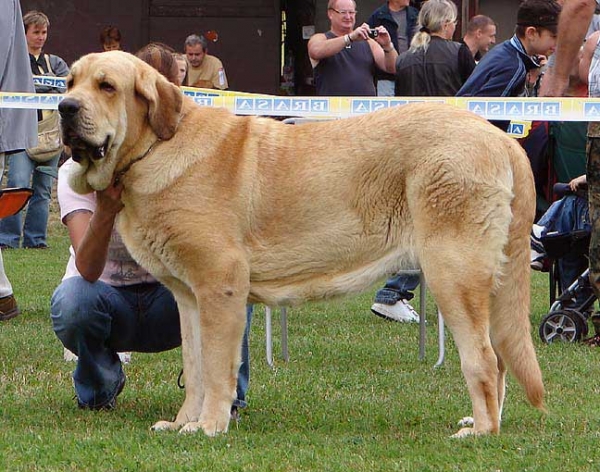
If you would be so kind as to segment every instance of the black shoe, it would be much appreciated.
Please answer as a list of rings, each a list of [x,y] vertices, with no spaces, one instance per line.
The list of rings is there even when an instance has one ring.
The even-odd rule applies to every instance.
[[[116,408],[116,404],[117,398],[122,391],[126,382],[126,377],[124,373],[123,373],[116,390],[116,394],[110,399],[100,404],[92,405],[88,405],[84,404],[78,400],[78,407],[81,409],[96,410],[94,411],[103,410],[112,410]]]

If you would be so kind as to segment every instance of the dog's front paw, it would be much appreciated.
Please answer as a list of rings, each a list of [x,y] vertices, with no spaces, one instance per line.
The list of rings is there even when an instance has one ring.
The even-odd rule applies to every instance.
[[[181,428],[179,432],[183,434],[191,433],[195,433],[200,430],[202,430],[206,436],[213,437],[219,434],[223,434],[228,432],[229,416],[225,421],[211,420],[205,420],[194,422],[188,422]]]
[[[75,362],[78,360],[78,356],[71,351],[66,348],[64,348],[63,351],[63,357],[65,361],[70,362]]]
[[[458,426],[462,428],[465,427],[472,427],[474,424],[474,418],[472,417],[470,417],[466,416],[468,417],[463,417],[462,419],[458,421]]]
[[[177,430],[179,429],[181,425],[180,424],[176,422],[163,421],[159,421],[153,425],[150,429],[152,430],[150,431],[170,431]]]

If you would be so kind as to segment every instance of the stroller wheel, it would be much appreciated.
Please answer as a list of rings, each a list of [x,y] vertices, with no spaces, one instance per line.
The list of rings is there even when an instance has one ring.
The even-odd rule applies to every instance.
[[[539,330],[539,334],[542,341],[546,343],[559,342],[577,342],[587,335],[588,328],[586,319],[578,312],[574,310],[559,310],[548,313],[542,320]]]

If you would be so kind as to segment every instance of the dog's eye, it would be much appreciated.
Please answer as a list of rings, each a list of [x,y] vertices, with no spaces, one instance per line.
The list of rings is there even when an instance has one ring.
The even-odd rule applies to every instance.
[[[107,82],[101,82],[99,85],[100,89],[107,92],[114,92],[116,91],[115,87],[111,84]]]

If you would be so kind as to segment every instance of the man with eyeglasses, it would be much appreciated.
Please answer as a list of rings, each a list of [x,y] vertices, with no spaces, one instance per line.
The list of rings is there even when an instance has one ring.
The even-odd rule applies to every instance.
[[[370,26],[366,22],[355,28],[356,16],[356,3],[352,0],[329,0],[327,13],[331,26],[330,31],[313,35],[308,44],[308,51],[313,69],[317,95],[324,96],[375,96],[374,73],[377,68],[390,73],[394,73],[397,54],[389,34],[385,27],[379,25],[375,30],[377,34],[372,36]]]

